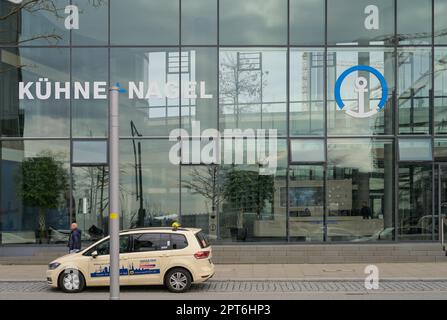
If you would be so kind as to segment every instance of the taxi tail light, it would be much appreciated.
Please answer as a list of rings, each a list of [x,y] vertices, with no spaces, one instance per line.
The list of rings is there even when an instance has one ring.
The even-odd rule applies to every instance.
[[[200,251],[196,253],[195,252],[194,257],[197,259],[205,259],[209,257],[210,255],[210,251]]]

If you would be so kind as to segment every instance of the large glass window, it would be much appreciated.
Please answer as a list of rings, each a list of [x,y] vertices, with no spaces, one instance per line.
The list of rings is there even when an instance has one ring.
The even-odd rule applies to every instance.
[[[324,235],[324,168],[321,166],[291,166],[289,170],[288,200],[289,204],[289,236],[291,241],[324,241]],[[287,194],[286,188],[282,187],[280,191],[281,199],[281,206],[285,207],[287,202],[286,198]]]
[[[435,48],[434,84],[434,134],[447,134],[447,49],[443,48]]]
[[[219,57],[219,84],[220,104],[219,108],[221,129],[232,128],[268,129],[272,128],[278,130],[278,134],[285,134],[287,115],[286,111],[287,91],[287,74],[286,69],[287,63],[286,50],[281,48],[276,49],[241,49],[235,48],[233,49],[221,49]]]
[[[338,49],[335,51],[329,50],[327,58],[328,103],[327,108],[328,126],[327,130],[329,135],[340,135],[389,134],[393,133],[393,99],[392,99],[394,88],[394,56],[392,49],[375,49],[362,49],[354,51],[351,49]],[[383,94],[383,88],[378,78],[370,72],[364,71],[355,71],[349,74],[344,80],[341,86],[340,95],[345,106],[341,110],[335,100],[335,85],[338,78],[349,68],[358,65],[369,66],[374,68],[382,74],[386,81],[388,89],[388,99],[386,104],[383,109],[372,115],[367,117],[361,118],[348,114],[347,111],[360,113],[360,107],[366,112],[377,110],[380,100]],[[362,78],[366,80],[367,83],[365,87],[367,91],[359,93],[357,81]],[[359,106],[361,102],[363,106]]]
[[[107,165],[108,161],[108,154],[107,141],[105,140],[73,140],[72,143],[72,164],[77,165],[81,164],[85,165],[94,164]]]
[[[397,36],[399,43],[404,45],[409,44],[431,44],[432,28],[432,21],[431,17],[432,7],[432,0],[397,0]]]
[[[60,82],[64,88],[66,82],[70,82],[70,68],[69,49],[63,48],[2,48],[0,52],[1,57],[0,68],[0,87],[2,91],[0,98],[0,119],[2,124],[0,128],[2,136],[19,137],[68,137],[70,133],[69,117],[70,111],[70,101],[62,92],[61,99],[57,99],[54,90],[55,86],[54,82]],[[30,87],[29,96],[25,95],[20,100],[19,91],[19,81]],[[42,90],[37,90],[38,83]],[[47,90],[48,86],[52,90]]]
[[[108,22],[109,0],[74,0],[71,2],[79,8],[79,29],[72,29],[72,44],[79,45],[108,45]]]
[[[294,45],[324,45],[325,39],[325,0],[290,0],[290,30],[290,43]],[[312,29],[312,33],[308,31]]]
[[[207,234],[209,239],[216,240],[218,233],[218,215],[220,210],[220,206],[224,200],[224,184],[225,172],[221,166],[217,165],[195,165],[191,166],[187,165],[182,167],[181,172],[181,182],[182,186],[181,199],[181,215],[182,225],[200,228]]]
[[[291,49],[290,54],[290,135],[323,135],[325,126],[324,87],[324,51],[313,51],[297,49]]]
[[[95,241],[99,240],[108,234],[108,217],[109,209],[108,205],[109,201],[108,191],[109,187],[109,178],[107,166],[89,166],[80,167],[72,167],[72,211],[73,219],[77,222],[78,226],[82,231],[83,239],[90,241]],[[74,145],[73,147],[73,157],[81,152]],[[81,161],[86,165],[87,154],[83,152]],[[90,156],[88,160],[94,160],[90,152]]]
[[[434,153],[435,161],[442,162],[447,162],[447,139],[435,139],[434,142]]]
[[[447,213],[447,165],[440,163],[442,164],[434,164],[434,206],[433,210],[434,214],[431,216],[425,216],[420,223],[420,226],[425,230],[433,230],[433,240],[440,240],[441,236],[447,237],[447,233],[445,219],[443,219]],[[446,147],[445,143],[447,142],[445,139],[438,144],[435,139],[435,146],[439,144],[439,150],[435,149],[435,157],[440,161],[446,162]],[[444,228],[439,228],[444,223]],[[442,235],[442,230],[444,234]]]
[[[202,94],[212,95],[212,98],[200,98],[200,93],[198,92],[196,99],[188,97],[184,89],[181,93],[181,124],[183,128],[190,129],[192,125],[192,121],[199,121],[203,130],[210,128],[217,128],[218,116],[218,108],[217,104],[218,98],[217,90],[218,86],[217,81],[217,70],[216,66],[218,63],[217,52],[217,48],[195,47],[197,48],[182,47],[181,72],[181,81],[183,89],[190,83],[195,83],[197,91],[201,91],[201,86],[204,85]]]
[[[112,48],[111,53],[111,83],[120,83],[125,87],[130,81],[136,84],[140,96],[135,93],[131,100],[129,94],[121,95],[120,102],[120,135],[125,136],[134,136],[138,134],[152,136],[168,136],[171,130],[179,128],[180,122],[179,94],[180,60],[178,48]],[[140,91],[140,81],[142,86]]]
[[[303,163],[310,162],[325,162],[325,145],[324,140],[320,139],[291,139],[290,142],[290,159],[293,164],[299,162]]]
[[[399,140],[399,161],[430,161],[433,159],[432,150],[432,144],[431,139],[411,139],[403,138]]]
[[[328,6],[328,45],[392,45],[394,37],[394,1],[384,0],[331,0],[327,2]]]
[[[327,241],[364,241],[393,240],[392,233],[394,225],[393,220],[393,141],[378,139],[329,139],[328,144],[328,174],[327,189]]]
[[[110,25],[111,23],[111,43],[115,45],[177,45],[179,41],[179,0],[144,0],[132,1],[112,0],[110,4],[111,8]]]
[[[225,45],[283,45],[287,44],[287,0],[220,0],[220,44]]]
[[[68,45],[70,40],[70,32],[65,28],[64,23],[66,16],[64,15],[65,7],[70,4],[70,0],[41,0],[39,1],[25,1],[21,4],[17,4],[7,1],[0,2],[0,17],[1,15],[0,28],[2,31],[0,35],[0,44],[35,46],[36,45]]]
[[[447,22],[445,18],[445,14],[447,11],[447,3],[443,0],[434,0],[434,38],[435,44],[447,44]]]
[[[178,220],[179,204],[179,169],[177,165],[171,164],[169,157],[170,150],[176,144],[167,140],[152,139],[148,140],[134,139],[136,140],[122,140],[120,146],[120,165],[121,163],[120,180],[121,203],[123,218],[123,224],[124,228],[130,228],[146,226],[171,226],[172,222]]]
[[[108,233],[109,178],[107,165],[108,99],[94,97],[96,82],[105,96],[109,85],[120,84],[120,112],[121,164],[120,171],[121,225],[125,228],[145,226],[169,226],[177,219],[185,227],[199,227],[214,242],[290,241],[294,242],[435,240],[440,204],[433,182],[444,172],[436,162],[447,162],[447,39],[446,0],[26,0],[19,4],[0,0],[0,244],[27,243],[66,243],[70,222],[77,221],[84,241],[95,241]],[[348,68],[370,66],[384,76],[388,94],[386,104],[378,111],[384,87],[379,74],[364,69],[345,74]],[[50,196],[27,192],[42,182],[55,188]],[[276,163],[268,154],[260,154],[274,139],[277,144]],[[73,19],[69,4],[79,8],[79,29]],[[184,134],[190,149],[173,140]],[[176,156],[184,156],[180,164],[174,164]],[[200,152],[192,146],[200,144]],[[218,153],[222,157],[210,161]],[[432,201],[437,209],[432,213]]]
[[[217,43],[217,0],[182,0],[181,15],[181,42],[185,45],[212,45]]]
[[[286,187],[287,153],[286,141],[280,139],[277,143],[277,166],[267,174],[262,171],[261,165],[226,165],[222,168],[223,180],[223,191],[224,199],[221,204],[218,220],[219,224],[219,236],[222,241],[286,241],[286,206],[281,205],[281,192]]]
[[[398,48],[398,83],[399,125],[400,127],[399,132],[402,134],[429,134],[430,105],[431,75],[431,50],[423,48]]]
[[[432,230],[426,226],[425,222],[427,219],[432,220],[432,188],[433,184],[432,175],[432,164],[422,165],[416,165],[408,164],[408,165],[399,165],[399,210],[397,230],[397,236],[399,241],[422,240],[432,240]]]
[[[93,85],[91,84],[89,88],[89,95],[90,99],[72,99],[72,110],[71,114],[72,120],[72,137],[106,137],[108,130],[108,101],[105,99],[93,99]],[[82,83],[95,81],[100,82],[108,82],[108,49],[104,48],[72,48],[72,62],[71,64],[73,81],[81,82]]]
[[[255,143],[259,147],[259,143],[252,139],[242,141],[241,149],[236,148],[236,144],[229,139],[222,139],[222,159],[225,163],[220,165],[182,165],[181,176],[182,191],[181,196],[181,215],[182,225],[201,228],[211,240],[219,239],[223,241],[257,241],[284,240],[286,236],[285,224],[286,208],[285,204],[281,204],[283,197],[280,193],[285,191],[286,183],[287,150],[285,140],[273,141],[265,141],[265,147],[269,157],[275,157],[277,163],[269,161],[267,172],[258,160],[255,164],[238,164],[235,157],[243,152],[243,158],[251,156],[248,152],[252,151]],[[228,154],[233,157],[235,164],[230,165],[225,162]],[[276,143],[276,154],[270,149],[271,143]]]
[[[0,244],[23,244],[27,243],[40,244],[57,243],[61,242],[66,243],[66,230],[71,221],[69,210],[70,204],[69,186],[70,182],[69,173],[69,141],[2,141],[0,152],[0,178],[1,182],[0,193]]]

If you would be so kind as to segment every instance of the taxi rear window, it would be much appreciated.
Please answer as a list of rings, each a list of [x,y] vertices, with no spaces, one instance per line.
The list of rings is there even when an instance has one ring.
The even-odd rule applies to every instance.
[[[210,245],[209,241],[207,237],[204,233],[200,231],[201,232],[196,233],[196,237],[201,247],[201,248],[205,248],[210,246]]]
[[[185,236],[181,234],[161,233],[143,233],[133,235],[133,252],[159,251],[162,250],[177,250],[186,248],[189,245]]]

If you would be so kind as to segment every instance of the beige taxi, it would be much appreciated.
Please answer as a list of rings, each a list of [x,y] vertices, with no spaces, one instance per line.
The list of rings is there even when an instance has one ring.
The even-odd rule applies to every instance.
[[[211,260],[212,250],[207,238],[200,229],[188,228],[144,228],[120,231],[120,285],[165,285],[170,291],[179,293],[187,291],[193,283],[203,282],[214,276],[214,265]],[[50,286],[59,288],[63,291],[69,293],[81,292],[85,287],[96,286],[108,286],[110,282],[110,276],[109,237],[106,237],[78,253],[66,255],[57,259],[49,264],[47,272],[47,281]]]

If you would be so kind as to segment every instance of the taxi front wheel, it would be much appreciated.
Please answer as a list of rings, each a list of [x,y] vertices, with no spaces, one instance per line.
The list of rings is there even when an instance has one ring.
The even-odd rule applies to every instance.
[[[165,279],[165,284],[169,291],[176,293],[181,293],[186,291],[190,288],[192,281],[192,279],[190,273],[186,270],[182,268],[174,268],[167,273]]]
[[[85,279],[81,272],[75,269],[66,269],[59,277],[59,284],[58,282],[59,287],[63,292],[68,293],[77,293],[82,291],[85,287]]]

